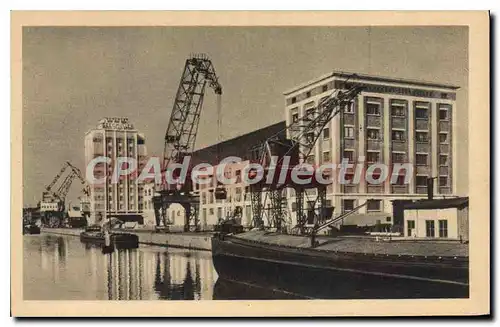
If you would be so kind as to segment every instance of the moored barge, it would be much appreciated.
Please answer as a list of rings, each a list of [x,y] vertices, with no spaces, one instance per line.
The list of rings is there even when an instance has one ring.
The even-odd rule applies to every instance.
[[[120,233],[112,232],[109,234],[110,240],[109,246],[112,246],[117,249],[124,249],[139,248],[139,240],[137,235],[129,233]],[[95,244],[103,247],[107,246],[106,241],[105,234],[100,226],[89,226],[80,234],[80,238],[81,242]]]
[[[40,234],[41,232],[41,231],[40,227],[34,224],[28,224],[23,226],[23,234]]]
[[[302,297],[311,298],[375,299],[380,298],[466,298],[469,294],[469,272],[468,245],[457,242],[442,242],[426,240],[377,241],[373,238],[361,237],[318,237],[316,246],[312,249],[309,237],[282,234],[255,230],[239,234],[217,234],[212,239],[212,250],[214,266],[220,278],[286,292]]]

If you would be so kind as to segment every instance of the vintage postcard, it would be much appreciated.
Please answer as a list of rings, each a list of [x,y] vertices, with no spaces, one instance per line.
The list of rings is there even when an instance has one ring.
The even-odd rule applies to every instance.
[[[352,316],[489,315],[489,14],[485,12],[12,12],[12,161],[16,168],[12,170],[12,315],[21,316]]]

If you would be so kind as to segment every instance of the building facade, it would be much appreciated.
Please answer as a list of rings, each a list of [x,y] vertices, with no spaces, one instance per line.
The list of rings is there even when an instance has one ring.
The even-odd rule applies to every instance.
[[[332,163],[340,164],[345,157],[350,163],[369,165],[379,163],[392,167],[396,163],[409,163],[414,168],[408,184],[404,182],[404,175],[393,184],[388,177],[383,184],[371,184],[362,177],[359,183],[340,184],[335,181],[327,187],[328,202],[334,207],[335,214],[350,210],[362,203],[369,201],[356,215],[346,218],[344,224],[368,225],[376,223],[391,223],[392,209],[392,200],[421,198],[427,194],[427,177],[433,177],[435,198],[453,196],[456,188],[455,171],[455,137],[453,121],[457,86],[364,75],[333,72],[312,81],[305,83],[285,92],[285,114],[287,126],[304,115],[313,114],[320,100],[331,95],[335,90],[342,89],[349,83],[355,83],[365,87],[352,104],[331,120],[318,140],[311,154],[306,160],[313,165]],[[289,203],[294,201],[293,192],[289,192],[290,196]],[[353,177],[346,175],[346,181]]]
[[[90,219],[91,223],[99,223],[113,216],[124,221],[137,221],[142,222],[143,200],[143,186],[136,182],[137,174],[122,175],[115,184],[112,179],[118,157],[126,157],[135,159],[138,164],[139,172],[147,155],[144,136],[137,131],[127,118],[121,117],[113,117],[100,120],[97,126],[85,135],[85,158],[87,166],[94,159],[98,157],[106,157],[111,160],[107,163],[101,162],[94,166],[94,178],[103,180],[90,185],[91,191],[90,206],[91,214]]]
[[[143,209],[142,213],[145,227],[150,227],[155,226],[156,222],[155,218],[154,209],[153,198],[155,194],[155,186],[154,182],[147,182],[142,185],[142,189]]]

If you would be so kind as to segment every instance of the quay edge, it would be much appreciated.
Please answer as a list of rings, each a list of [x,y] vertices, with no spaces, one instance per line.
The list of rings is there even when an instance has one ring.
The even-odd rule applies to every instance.
[[[137,235],[139,239],[139,244],[158,246],[189,249],[194,250],[211,251],[211,233],[159,233],[151,231],[118,230],[113,230],[114,233],[118,233],[122,232],[131,233]],[[79,236],[83,229],[50,228],[42,228],[42,233],[45,234],[63,235],[70,236]]]

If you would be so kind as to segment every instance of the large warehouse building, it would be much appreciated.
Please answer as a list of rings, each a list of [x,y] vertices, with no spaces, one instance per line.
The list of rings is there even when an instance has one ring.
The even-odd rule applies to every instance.
[[[340,163],[344,157],[351,162],[358,162],[360,158],[364,158],[365,164],[382,163],[390,167],[395,163],[410,163],[413,167],[413,173],[407,185],[402,177],[394,185],[388,178],[383,184],[371,185],[362,178],[359,184],[345,184],[333,183],[327,190],[327,197],[334,207],[336,214],[351,209],[368,200],[368,205],[360,210],[359,214],[350,216],[342,223],[357,225],[371,225],[378,222],[390,223],[392,218],[392,200],[421,198],[427,194],[427,177],[434,177],[434,190],[436,197],[453,195],[456,188],[455,171],[455,137],[453,121],[457,86],[425,82],[338,72],[334,72],[295,87],[285,92],[285,115],[287,125],[315,108],[319,101],[347,83],[354,83],[362,85],[364,89],[351,106],[345,109],[344,113],[334,118],[324,131],[308,161],[316,165],[320,165],[326,162]]]
[[[334,216],[347,211],[366,201],[367,205],[356,214],[350,216],[340,223],[345,225],[370,226],[377,224],[392,224],[393,200],[408,200],[426,198],[428,177],[434,178],[434,198],[453,198],[456,188],[456,146],[453,120],[457,86],[374,76],[333,72],[284,92],[284,109],[285,121],[195,152],[193,158],[195,164],[202,162],[214,164],[216,159],[231,156],[241,157],[245,161],[226,167],[227,178],[235,177],[238,183],[226,186],[228,197],[222,201],[214,198],[215,181],[209,185],[199,185],[196,190],[200,196],[200,224],[203,229],[210,229],[220,219],[229,216],[237,206],[242,207],[242,225],[251,226],[252,216],[249,189],[242,181],[241,174],[249,158],[249,150],[279,132],[286,136],[286,126],[306,115],[312,114],[320,101],[348,83],[356,83],[364,87],[353,103],[345,109],[343,113],[333,118],[323,131],[307,161],[317,166],[327,163],[340,164],[344,158],[358,165],[361,161],[366,167],[375,163],[384,164],[391,168],[394,163],[409,163],[413,168],[407,184],[404,178],[399,178],[392,184],[389,177],[383,184],[371,184],[363,178],[356,184],[342,184],[335,182],[327,186],[327,203],[334,207]],[[172,205],[169,210],[170,224],[182,226],[184,222],[183,207]],[[293,192],[288,192],[288,219],[291,226],[297,223],[294,211],[295,206]]]

